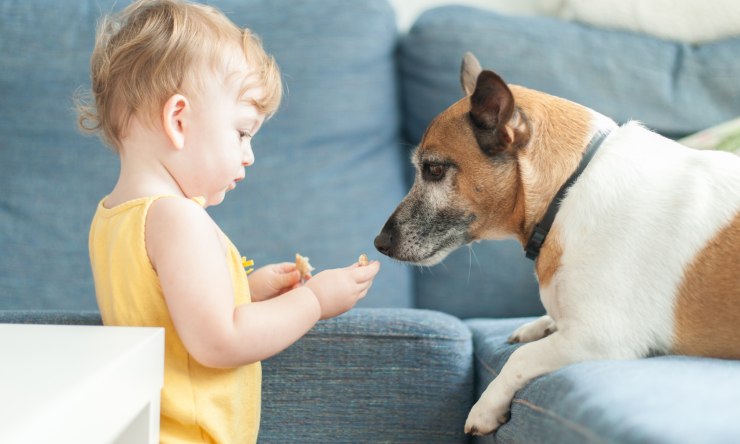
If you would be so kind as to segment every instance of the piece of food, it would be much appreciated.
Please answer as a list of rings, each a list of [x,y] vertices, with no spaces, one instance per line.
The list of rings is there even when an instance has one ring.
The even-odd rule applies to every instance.
[[[295,256],[296,267],[301,275],[301,279],[304,280],[309,276],[310,272],[314,270],[314,267],[311,266],[308,257],[301,256],[298,252]]]
[[[367,255],[363,253],[363,254],[360,255],[358,261],[360,266],[366,266],[370,263],[369,262]]]

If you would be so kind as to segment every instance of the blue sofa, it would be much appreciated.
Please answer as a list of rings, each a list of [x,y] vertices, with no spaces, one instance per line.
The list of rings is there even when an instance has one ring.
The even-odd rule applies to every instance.
[[[620,121],[635,118],[662,133],[676,138],[740,115],[740,38],[694,46],[537,17],[510,17],[462,6],[439,7],[421,15],[407,35],[397,33],[393,9],[385,0],[225,0],[213,2],[238,24],[254,28],[282,68],[287,93],[279,114],[266,124],[255,142],[256,164],[243,184],[210,212],[243,253],[260,264],[288,260],[297,252],[307,255],[318,269],[347,265],[363,252],[382,262],[382,269],[369,295],[352,312],[321,323],[295,345],[265,363],[261,443],[391,442],[438,443],[477,442],[530,443],[629,442],[670,443],[740,442],[740,362],[671,356],[632,361],[583,363],[540,377],[516,394],[510,421],[493,436],[472,439],[462,433],[466,413],[516,347],[505,343],[509,334],[528,317],[543,314],[531,265],[516,242],[479,244],[452,254],[441,266],[415,269],[383,258],[373,249],[372,240],[411,184],[409,154],[432,117],[461,96],[457,73],[463,53],[470,50],[507,80],[582,102]],[[87,232],[96,204],[117,180],[117,157],[97,140],[77,133],[72,98],[77,88],[88,86],[88,63],[99,13],[122,7],[114,1],[0,0],[0,322],[79,324],[99,324],[87,254]]]

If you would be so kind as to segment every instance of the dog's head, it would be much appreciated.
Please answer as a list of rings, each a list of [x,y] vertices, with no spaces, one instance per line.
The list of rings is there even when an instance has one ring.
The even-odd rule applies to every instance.
[[[425,265],[435,265],[459,246],[478,240],[512,237],[523,239],[531,228],[530,221],[542,213],[538,208],[547,205],[536,201],[551,198],[557,190],[556,179],[550,179],[547,172],[540,178],[540,161],[532,146],[540,144],[548,131],[546,122],[550,110],[563,108],[561,103],[553,107],[551,102],[566,102],[544,94],[514,86],[510,88],[495,72],[483,70],[473,54],[465,54],[461,70],[461,82],[465,97],[445,110],[432,121],[412,157],[416,170],[415,184],[388,220],[375,241],[376,248],[382,253],[399,260]],[[530,196],[544,188],[555,188],[537,199]],[[577,146],[587,137],[576,131]]]

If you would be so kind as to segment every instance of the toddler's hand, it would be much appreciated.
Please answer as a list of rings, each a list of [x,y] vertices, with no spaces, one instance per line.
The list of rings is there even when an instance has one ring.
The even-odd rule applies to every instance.
[[[316,296],[321,307],[321,320],[337,316],[349,310],[356,304],[358,300],[364,297],[371,286],[374,278],[380,269],[379,261],[374,261],[365,266],[360,266],[356,263],[350,267],[323,271],[314,276],[306,282],[305,286],[311,289]]]
[[[258,269],[249,275],[249,284],[252,301],[256,302],[269,299],[282,294],[300,285],[300,275],[294,263],[285,262],[277,264],[271,264]]]

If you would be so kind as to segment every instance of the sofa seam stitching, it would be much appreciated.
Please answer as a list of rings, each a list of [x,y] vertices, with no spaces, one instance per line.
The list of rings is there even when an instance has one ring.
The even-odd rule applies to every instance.
[[[327,335],[323,333],[309,333],[305,336],[319,339],[326,338],[331,340],[338,337],[341,338],[378,338],[401,339],[428,340],[442,340],[452,342],[470,342],[470,337],[466,338],[437,336],[402,335],[398,334],[395,335],[391,334],[350,334],[332,333]]]
[[[529,401],[519,398],[514,398],[511,403],[516,403],[547,415],[574,431],[592,441],[599,442],[608,442],[597,435],[591,430],[582,425],[564,418],[552,411],[543,407],[537,405]],[[476,356],[476,360],[490,373],[496,378],[500,373],[478,356]]]

